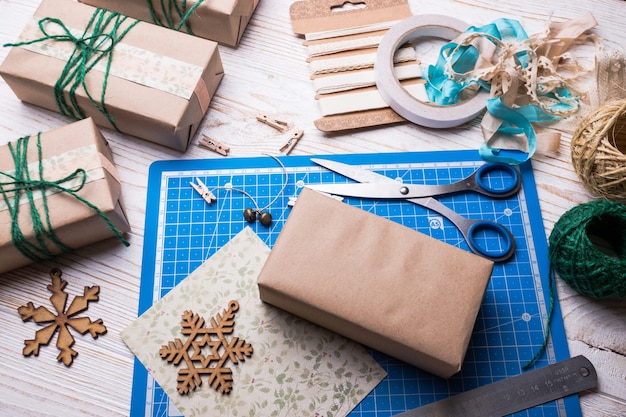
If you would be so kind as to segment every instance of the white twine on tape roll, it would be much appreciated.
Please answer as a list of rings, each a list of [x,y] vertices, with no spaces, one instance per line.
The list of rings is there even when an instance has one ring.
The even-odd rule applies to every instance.
[[[375,71],[372,69],[366,69],[358,72],[342,73],[330,75],[314,79],[313,83],[317,94],[326,94],[368,87],[375,86]],[[417,63],[394,67],[394,75],[399,81],[415,78],[420,78],[422,75],[421,66]]]
[[[418,125],[433,128],[447,128],[461,125],[477,116],[484,108],[489,97],[489,92],[485,90],[480,90],[471,98],[455,105],[443,106],[428,104],[418,100],[407,91],[394,76],[394,70],[393,59],[395,51],[403,44],[421,37],[433,37],[448,40],[453,40],[469,27],[466,23],[457,19],[442,15],[416,15],[403,20],[393,26],[384,36],[379,46],[375,63],[376,85],[381,95],[389,106],[402,117]]]

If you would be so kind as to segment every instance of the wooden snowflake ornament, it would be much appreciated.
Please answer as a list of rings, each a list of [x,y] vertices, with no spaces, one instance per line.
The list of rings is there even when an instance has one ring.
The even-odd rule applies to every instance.
[[[190,389],[195,390],[202,382],[201,375],[208,375],[208,384],[222,394],[229,393],[232,388],[232,370],[225,366],[228,360],[235,365],[251,356],[253,352],[252,346],[244,340],[234,336],[229,342],[225,337],[234,331],[234,316],[239,307],[238,301],[229,301],[229,308],[221,314],[217,313],[210,321],[210,327],[204,327],[205,319],[189,310],[184,312],[181,323],[183,335],[188,336],[184,343],[178,338],[161,347],[159,352],[162,359],[178,366],[182,359],[188,367],[179,369],[177,380],[177,389],[180,394],[188,394]]]
[[[79,353],[71,349],[75,341],[71,333],[70,328],[82,334],[89,332],[94,339],[103,334],[107,331],[101,319],[92,322],[88,317],[74,317],[88,308],[89,302],[98,301],[98,295],[100,288],[97,286],[85,287],[83,295],[75,297],[66,311],[65,309],[68,295],[64,290],[67,284],[61,277],[61,270],[54,268],[50,273],[52,284],[46,287],[52,293],[50,300],[55,310],[55,314],[42,306],[35,308],[32,302],[18,308],[18,312],[24,321],[31,319],[38,324],[51,323],[36,332],[35,339],[31,340],[25,340],[24,344],[23,355],[28,356],[33,355],[38,356],[40,346],[49,344],[58,329],[57,348],[61,351],[56,359],[69,367],[73,362],[74,357]]]

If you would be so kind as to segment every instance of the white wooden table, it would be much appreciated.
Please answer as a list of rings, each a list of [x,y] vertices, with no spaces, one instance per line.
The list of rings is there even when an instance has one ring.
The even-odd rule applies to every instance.
[[[154,161],[165,159],[222,158],[197,144],[198,135],[187,152],[183,154],[105,129],[103,133],[110,142],[123,184],[123,197],[132,228],[129,249],[111,239],[53,260],[0,275],[0,416],[127,416],[130,408],[133,356],[118,335],[135,317],[137,312],[144,226],[148,166]],[[458,149],[476,149],[483,139],[478,124],[456,129],[430,130],[409,124],[331,135],[319,132],[312,122],[319,117],[301,39],[293,34],[289,14],[290,0],[262,0],[238,48],[219,47],[226,74],[199,131],[231,146],[230,157],[276,154],[285,139],[270,128],[262,128],[254,117],[261,112],[279,116],[304,130],[304,137],[293,151],[292,155]],[[599,374],[598,390],[581,395],[584,417],[626,416],[626,305],[625,301],[599,302],[584,298],[559,281],[558,288],[571,355],[584,354],[593,362]],[[103,318],[109,332],[95,341],[88,336],[77,336],[78,357],[69,369],[56,361],[57,349],[53,346],[42,348],[39,357],[22,357],[23,340],[33,338],[34,327],[22,323],[16,308],[32,300],[36,305],[47,305],[49,295],[46,289],[51,267],[61,267],[70,294],[77,294],[85,286],[101,286],[100,302],[90,305],[89,317]],[[533,1],[503,0],[490,2],[475,0],[458,1],[440,0],[430,2],[410,0],[412,13],[438,13],[453,16],[475,25],[484,25],[500,17],[518,18],[530,34],[542,30],[551,13],[556,20],[571,19],[591,10],[599,24],[595,32],[612,45],[625,46],[626,2],[621,0]],[[546,235],[550,233],[554,224],[567,209],[593,198],[581,185],[570,163],[569,140],[575,127],[574,123],[562,128],[563,138],[559,153],[534,156],[534,166]],[[0,145],[26,135],[59,127],[71,122],[62,116],[20,102],[4,82],[0,79]],[[0,0],[0,43],[14,42],[38,4],[38,0]],[[0,48],[0,62],[6,55],[9,48]]]

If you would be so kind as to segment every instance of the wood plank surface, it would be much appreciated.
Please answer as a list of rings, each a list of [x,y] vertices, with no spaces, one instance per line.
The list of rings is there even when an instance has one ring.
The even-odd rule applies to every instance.
[[[109,130],[102,131],[110,143],[123,185],[122,193],[132,228],[129,238],[131,246],[127,248],[112,240],[93,245],[55,259],[0,275],[0,358],[3,365],[0,375],[0,416],[128,416],[130,408],[133,356],[118,335],[136,317],[142,256],[148,167],[153,161],[169,159],[222,158],[197,144],[199,133],[186,153],[181,153]],[[399,125],[335,134],[326,134],[316,129],[313,122],[319,115],[301,38],[293,34],[289,13],[290,0],[262,0],[238,48],[219,47],[226,74],[199,131],[231,146],[230,157],[255,156],[264,153],[276,154],[286,138],[273,129],[258,122],[254,116],[262,112],[278,116],[305,131],[304,136],[293,151],[293,155],[404,151],[429,151],[445,149],[475,149],[483,143],[478,120],[461,127],[442,130],[422,128],[408,123]],[[626,416],[626,305],[624,301],[598,302],[579,295],[559,279],[558,290],[571,354],[585,354],[594,364],[599,374],[599,389],[581,396],[584,417]],[[519,19],[529,34],[543,30],[550,17],[558,21],[577,17],[590,10],[599,23],[595,31],[609,47],[625,47],[626,2],[622,0],[530,1],[439,0],[430,2],[409,0],[412,13],[439,13],[459,18],[473,25],[484,25],[500,17]],[[88,336],[77,336],[75,348],[79,353],[70,369],[56,361],[56,346],[43,347],[38,357],[22,357],[23,340],[34,338],[35,326],[23,323],[16,309],[30,301],[37,305],[48,304],[49,270],[53,267],[61,268],[71,296],[81,293],[84,286],[100,285],[100,301],[89,306],[88,315],[92,318],[103,318],[108,332],[95,341]],[[554,126],[563,136],[558,152],[534,156],[533,164],[547,237],[557,220],[571,207],[595,198],[582,185],[571,165],[569,145],[572,134],[588,106],[580,114]],[[4,81],[0,79],[0,145],[24,136],[66,125],[70,120],[58,114],[20,102]],[[13,43],[38,6],[39,0],[0,0],[0,44]],[[0,46],[0,63],[9,51]],[[9,225],[0,225],[0,233],[5,233]]]

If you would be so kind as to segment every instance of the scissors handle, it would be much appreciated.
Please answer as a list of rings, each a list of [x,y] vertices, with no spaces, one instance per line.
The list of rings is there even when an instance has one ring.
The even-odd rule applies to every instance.
[[[458,228],[464,237],[471,251],[476,254],[484,257],[496,262],[503,262],[509,259],[515,252],[516,247],[514,237],[510,231],[500,224],[492,221],[469,219],[459,214],[432,197],[416,198],[408,199],[407,201],[420,205],[436,212],[444,216]],[[490,250],[479,243],[478,235],[485,232],[493,232],[498,235],[497,241],[500,244],[496,250]]]
[[[506,228],[500,224],[495,222],[483,220],[470,220],[471,224],[467,229],[465,237],[469,247],[475,253],[488,258],[496,262],[502,262],[507,260],[515,253],[515,241],[511,232]],[[478,244],[477,235],[483,231],[491,231],[496,233],[499,237],[498,241],[501,243],[501,247],[494,251],[484,248]]]
[[[496,198],[506,198],[518,192],[521,185],[521,178],[517,169],[511,165],[500,163],[486,163],[481,166],[471,175],[466,179],[471,181],[469,184],[475,183],[473,190],[489,197]],[[503,173],[505,177],[510,177],[510,179],[503,181],[501,187],[495,187],[487,178],[498,172]]]

